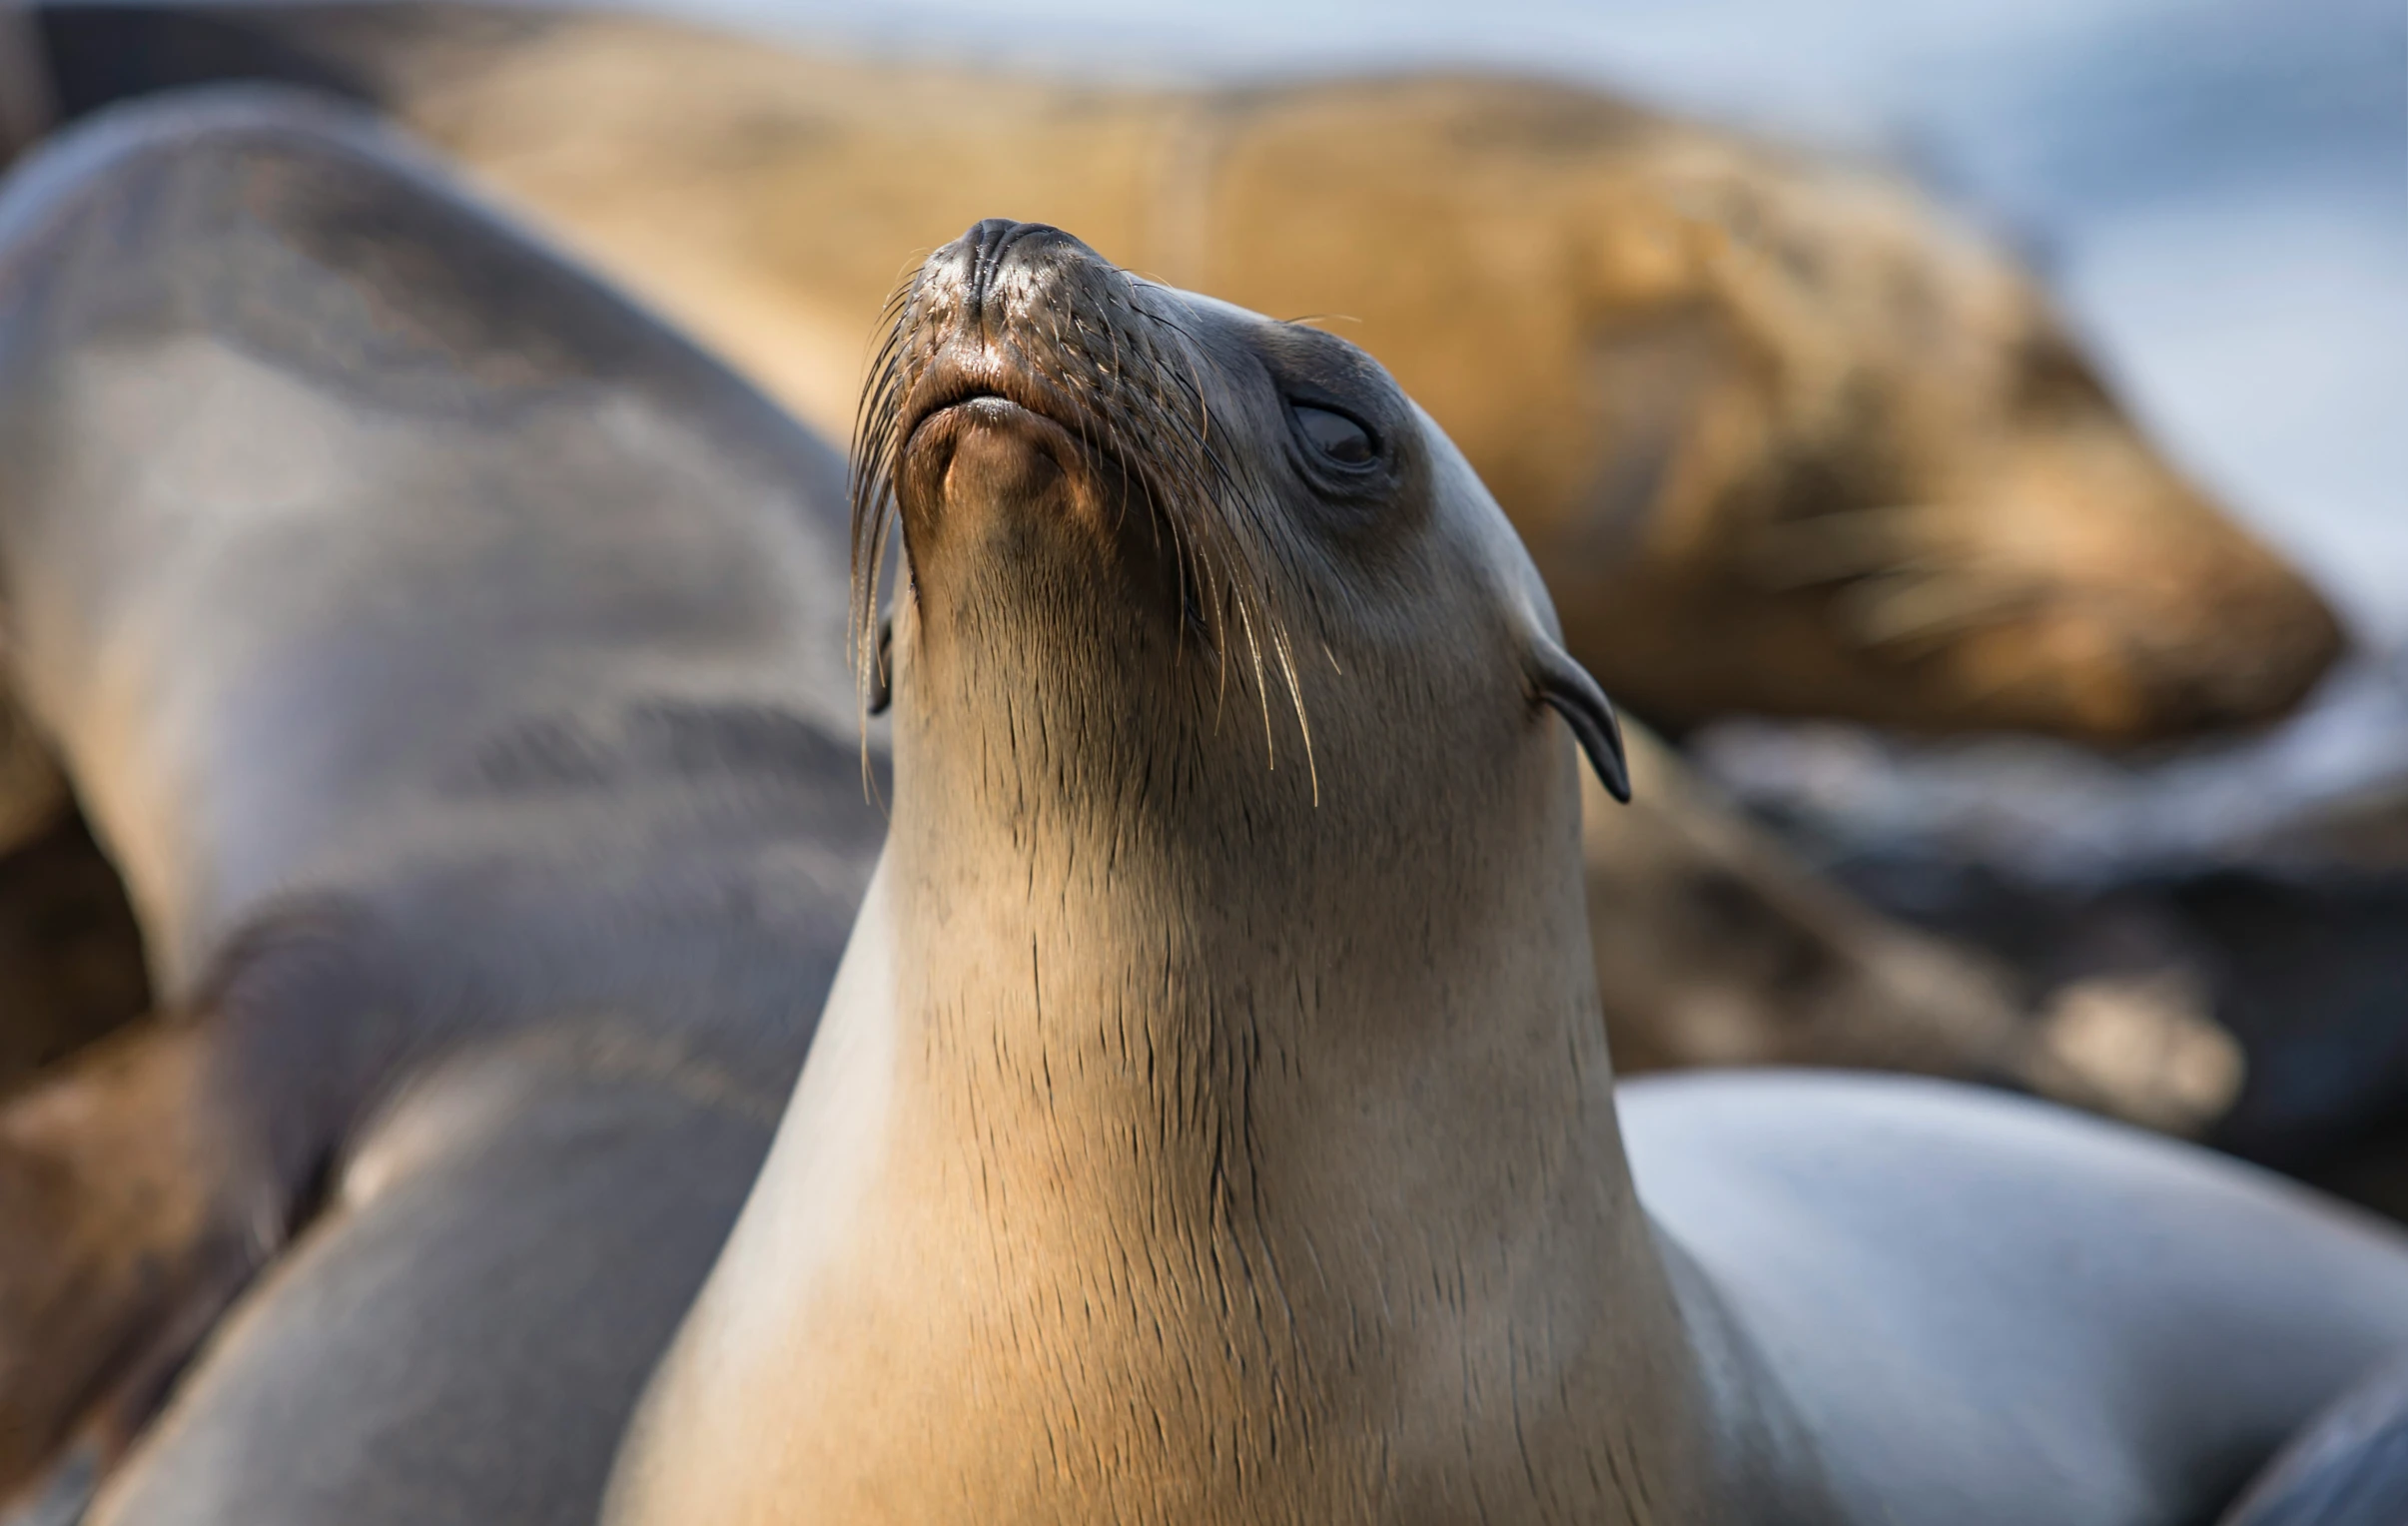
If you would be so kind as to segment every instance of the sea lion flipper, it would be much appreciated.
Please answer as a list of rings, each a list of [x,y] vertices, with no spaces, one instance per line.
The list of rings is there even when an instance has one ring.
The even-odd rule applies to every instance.
[[[246,1208],[240,1157],[214,1100],[211,1034],[203,1025],[153,1021],[93,1048],[53,1078],[0,1105],[0,1500],[30,1482],[81,1435],[96,1443],[104,1461],[122,1451],[149,1416],[189,1352],[264,1260],[275,1227]]]
[[[1533,637],[1530,671],[1535,700],[1554,708],[1566,721],[1608,792],[1618,801],[1627,805],[1632,797],[1629,769],[1619,722],[1614,706],[1591,675],[1553,641],[1542,636]]]

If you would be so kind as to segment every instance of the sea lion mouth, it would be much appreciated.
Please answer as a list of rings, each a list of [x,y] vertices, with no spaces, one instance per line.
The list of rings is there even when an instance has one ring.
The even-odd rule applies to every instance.
[[[1063,418],[1062,399],[1047,395],[1047,387],[991,349],[966,357],[955,354],[960,347],[948,346],[926,369],[911,389],[899,420],[898,462],[934,446],[949,444],[968,428],[986,427],[1024,432],[1034,436],[1067,469],[1073,464],[1070,453],[1095,454],[1094,428],[1078,417]]]

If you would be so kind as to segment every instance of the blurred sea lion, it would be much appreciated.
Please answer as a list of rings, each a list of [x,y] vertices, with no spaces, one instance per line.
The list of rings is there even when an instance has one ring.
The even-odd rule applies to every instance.
[[[1574,132],[1563,143],[1533,139],[1512,112],[1475,132],[1499,108],[1495,84],[1436,82],[1195,97],[1067,93],[1023,81],[863,66],[757,49],[681,28],[484,9],[372,8],[215,11],[94,7],[45,18],[71,111],[161,84],[247,73],[294,79],[390,102],[809,412],[832,424],[848,416],[860,342],[895,250],[947,233],[945,202],[1003,181],[1017,198],[1081,198],[1078,222],[1161,248],[1157,268],[1225,262],[1244,281],[1284,279],[1246,227],[1354,235],[1246,186],[1262,178],[1213,181],[1225,211],[1146,212],[1173,147],[1204,144],[1250,165],[1255,129],[1332,148],[1384,121],[1430,118],[1489,158],[1522,163],[1517,196],[1570,176],[1585,187],[1580,234],[1614,255],[1581,289],[1664,315],[1696,314],[1656,289],[1702,278],[1713,219],[1673,210],[1642,169],[1749,153],[1781,185],[1811,171],[1572,91],[1541,93]],[[2137,1063],[2069,1053],[2014,1005],[1981,963],[1876,917],[1809,873],[1642,736],[1634,745],[1650,786],[1635,811],[1598,816],[1590,858],[1600,981],[1625,1069],[1742,1062],[1864,1065],[2009,1083],[2185,1134],[2214,1119],[2236,1083],[2222,1035],[2186,1014],[2115,1010],[2150,1034]],[[1331,278],[1359,257],[1394,365],[1460,414],[1493,401],[1451,380],[1484,340],[1465,316],[1535,303],[1515,338],[1562,365],[1562,344],[1528,329],[1569,312],[1477,279],[1453,310],[1441,291],[1400,289],[1396,272],[1498,277],[1498,249],[1443,246],[1414,259],[1332,249],[1306,262]],[[1710,393],[1642,384],[1654,351],[1615,328],[1591,337],[1621,370],[1618,396],[1677,434]],[[1464,422],[1513,502],[1552,501],[1527,463],[1546,455],[1493,410]],[[940,111],[900,112],[876,103],[892,88],[906,105],[959,87],[1010,130],[946,139]],[[1895,258],[1948,256],[2013,288],[2006,268],[1936,224],[1898,234]],[[1624,690],[1646,690],[1621,657],[1644,643],[1600,625],[1590,660]],[[878,156],[898,151],[901,133],[947,164],[946,173],[894,178]],[[1758,327],[1841,343],[1832,321],[1774,313]],[[1499,249],[1534,234],[1528,207],[1489,218]],[[1478,201],[1479,164],[1434,184]],[[687,102],[684,82],[724,78],[728,90]],[[587,88],[607,102],[580,116],[562,103]],[[1915,204],[1888,188],[1875,201],[1903,217]],[[1548,569],[1560,579],[1592,560],[1566,553]],[[1831,179],[1863,200],[1878,183]],[[1564,606],[1618,608],[1622,593]],[[1597,448],[1631,445],[1625,429]]]
[[[1381,359],[1460,444],[1528,541],[1564,615],[1570,649],[1643,716],[1676,728],[1731,710],[1827,715],[1932,731],[2023,729],[2115,745],[2267,722],[2292,708],[2343,647],[2336,617],[2294,569],[2209,500],[2137,430],[2030,280],[2007,258],[1894,179],[1656,115],[1596,92],[1523,79],[1422,77],[1148,92],[799,52],[663,21],[469,6],[73,7],[43,13],[67,109],[190,79],[253,73],[351,89],[410,123],[825,428],[848,422],[872,321],[900,269],[991,209],[1082,228],[1114,260],[1284,318],[1319,315]]]
[[[0,1508],[80,1436],[104,1464],[97,1523],[394,1526],[449,1520],[590,1526],[608,1458],[636,1389],[714,1255],[768,1142],[881,834],[845,651],[848,558],[840,456],[715,361],[481,203],[365,113],[285,91],[226,90],[130,107],[57,135],[0,188],[0,674],[58,756],[140,910],[160,1011],[0,1099]]]

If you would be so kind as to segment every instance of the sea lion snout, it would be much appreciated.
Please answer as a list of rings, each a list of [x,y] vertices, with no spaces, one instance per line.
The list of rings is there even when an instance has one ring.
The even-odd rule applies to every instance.
[[[1120,275],[1072,237],[1046,225],[988,218],[933,255],[899,297],[895,324],[882,359],[899,367],[889,440],[906,513],[928,518],[941,505],[1028,503],[1043,498],[1065,474],[1085,464],[1104,428],[1089,402],[1095,391],[1077,376],[1084,313],[1110,302],[1109,284]]]
[[[961,344],[1009,353],[1021,349],[1036,315],[1060,304],[1065,286],[1075,288],[1120,278],[1120,272],[1071,235],[1049,225],[986,218],[931,256],[900,295],[918,310],[919,324]]]
[[[1107,605],[1160,633],[1187,623],[1201,630],[1228,611],[1204,607],[1215,593],[1227,603],[1260,579],[1224,501],[1234,492],[1266,504],[1230,431],[1232,403],[1205,399],[1225,364],[1181,296],[1129,275],[1055,227],[989,219],[934,254],[895,296],[855,429],[856,631],[867,639],[876,629],[867,604],[894,525],[900,522],[917,625],[955,611],[1035,601],[1052,612],[1038,623],[1088,628],[1072,605]]]
[[[932,265],[942,262],[958,268],[963,294],[972,310],[978,311],[995,289],[1016,246],[1022,246],[1021,261],[1023,268],[1039,265],[1065,247],[1086,254],[1087,250],[1076,239],[1051,226],[992,217],[981,221],[932,259]]]

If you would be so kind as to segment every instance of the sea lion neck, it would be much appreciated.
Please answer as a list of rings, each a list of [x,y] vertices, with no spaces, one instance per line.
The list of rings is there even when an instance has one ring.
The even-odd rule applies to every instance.
[[[985,1085],[987,1062],[1024,1064],[1039,1078],[1053,1129],[1070,1116],[1060,1065],[1093,1082],[1115,1078],[1096,1127],[1115,1129],[1140,1112],[1159,1123],[1251,1078],[1187,1075],[1188,1059],[1235,1045],[1255,1068],[1305,1067],[1296,1081],[1367,1106],[1377,1088],[1431,1071],[1520,1066],[1535,1052],[1559,1058],[1556,1126],[1612,1135],[1609,1068],[1587,962],[1585,922],[1557,910],[1577,903],[1576,809],[1568,760],[1545,748],[1526,759],[1463,758],[1458,802],[1422,799],[1345,727],[1322,739],[1313,778],[1291,736],[1282,760],[1251,730],[1258,712],[1232,705],[1218,738],[1164,724],[1167,698],[1153,694],[1110,715],[1069,701],[1094,686],[1068,674],[1049,692],[996,693],[988,671],[973,668],[960,682],[985,693],[926,715],[920,702],[933,679],[915,667],[902,677],[895,733],[895,801],[889,846],[899,1021],[927,1023],[929,1041],[974,1045],[987,1060],[961,1076],[932,1067],[930,1085]],[[1493,830],[1501,812],[1517,837],[1562,836],[1562,852],[1500,853]],[[1527,1119],[1534,1099],[1476,1096],[1464,1102]]]
[[[1069,815],[1018,809],[999,780],[968,810],[939,793],[963,774],[922,757],[899,725],[894,829],[795,1106],[725,1259],[656,1386],[622,1470],[615,1520],[763,1519],[1259,1521],[1414,1519],[1710,1520],[1713,1430],[1689,1328],[1622,1159],[1601,1029],[1584,973],[1572,864],[1539,864],[1536,890],[1451,853],[1449,834],[1403,830],[1384,848],[1339,830],[1266,868],[1200,861],[1190,840],[1088,837]],[[1526,777],[1502,781],[1572,839],[1570,749],[1532,748]]]

